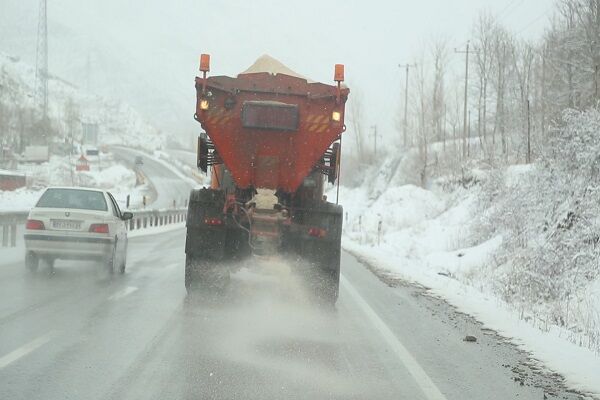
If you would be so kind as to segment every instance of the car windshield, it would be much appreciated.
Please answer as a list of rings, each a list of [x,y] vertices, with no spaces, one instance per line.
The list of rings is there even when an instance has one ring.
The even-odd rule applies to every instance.
[[[107,204],[104,196],[102,192],[96,191],[72,189],[48,189],[41,197],[36,206],[36,207],[53,208],[59,208],[82,209],[100,211],[107,211]]]

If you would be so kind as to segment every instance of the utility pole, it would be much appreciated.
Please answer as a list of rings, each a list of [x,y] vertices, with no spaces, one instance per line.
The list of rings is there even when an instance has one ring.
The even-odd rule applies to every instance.
[[[468,89],[468,82],[469,60],[469,53],[470,41],[467,41],[466,47],[465,51],[455,49],[455,53],[462,53],[466,54],[465,65],[465,81],[464,96],[463,125],[463,156],[465,157],[467,154],[467,123],[467,111]]]
[[[48,42],[47,19],[47,0],[40,0],[37,39],[36,62],[36,101],[37,105],[41,105],[42,111],[42,116],[44,123],[47,119],[48,115]]]
[[[530,116],[530,102],[528,98],[527,103],[527,148],[526,163],[529,164],[531,163],[531,138],[530,133],[531,129]]]
[[[596,64],[595,67],[595,77],[594,81],[595,85],[595,97],[596,101],[598,98],[599,90],[598,92],[599,84],[598,80],[599,78],[598,74],[599,72],[599,65]]]
[[[545,140],[545,125],[546,103],[546,65],[547,49],[547,45],[542,52],[542,70],[541,93],[541,97],[540,95],[541,101],[541,134],[542,140]]]
[[[443,150],[445,153],[446,149],[446,133],[447,115],[447,106],[448,105],[444,104],[444,110],[443,127],[442,131],[443,137]]]
[[[416,66],[416,64],[399,64],[398,66],[401,68],[405,68],[406,73],[405,82],[405,96],[404,107],[403,130],[403,145],[406,149],[408,144],[407,137],[407,119],[408,93],[409,75],[409,71],[410,67]]]
[[[471,127],[471,110],[468,111],[468,116],[467,121],[468,119],[467,129],[467,133],[469,140],[467,140],[466,149],[467,147],[466,153],[467,157],[470,157],[470,147]]]

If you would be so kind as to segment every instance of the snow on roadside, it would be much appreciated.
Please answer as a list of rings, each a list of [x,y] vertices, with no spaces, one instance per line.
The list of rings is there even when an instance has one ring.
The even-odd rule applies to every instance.
[[[48,163],[36,164],[25,164],[19,166],[19,170],[27,174],[28,187],[22,188],[12,191],[0,191],[0,211],[27,211],[33,207],[41,195],[42,191],[49,186],[72,186],[91,187],[109,190],[115,197],[121,208],[125,208],[127,195],[130,195],[130,208],[139,208],[142,203],[143,196],[147,194],[150,188],[146,185],[136,186],[136,177],[135,173],[123,165],[115,163],[107,156],[102,166],[98,164],[92,164],[89,172],[74,172],[75,158],[52,156]]]
[[[5,212],[28,211],[33,207],[39,198],[41,193],[40,190],[36,190],[27,188],[21,188],[14,191],[0,191],[0,212]]]
[[[152,235],[165,233],[180,230],[185,228],[185,222],[178,223],[167,225],[155,227],[151,227],[135,230],[128,232],[128,237],[133,238]]]
[[[491,270],[495,253],[502,244],[502,236],[496,235],[482,242],[473,242],[470,231],[471,221],[475,217],[478,188],[458,189],[450,193],[436,187],[429,191],[412,185],[390,187],[375,197],[368,187],[352,188],[340,187],[340,201],[344,208],[346,215],[343,238],[343,247],[375,268],[403,279],[427,287],[430,293],[444,299],[462,311],[475,317],[487,327],[510,339],[549,368],[562,374],[570,385],[585,392],[600,394],[600,357],[591,350],[578,346],[567,340],[569,333],[566,329],[549,326],[544,332],[523,318],[518,311],[494,295]],[[600,283],[589,288],[590,295],[600,299]]]

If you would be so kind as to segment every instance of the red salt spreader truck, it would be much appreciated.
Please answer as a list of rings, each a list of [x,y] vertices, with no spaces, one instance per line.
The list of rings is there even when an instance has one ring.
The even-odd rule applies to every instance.
[[[333,304],[337,300],[339,287],[343,207],[327,201],[324,191],[324,180],[335,183],[339,173],[341,135],[345,131],[344,116],[349,89],[342,85],[344,78],[344,65],[335,65],[334,86],[308,81],[268,56],[261,57],[250,69],[234,78],[226,76],[206,76],[210,69],[210,55],[202,55],[200,65],[203,77],[196,77],[197,100],[195,117],[205,131],[198,138],[197,166],[204,172],[211,170],[211,187],[191,191],[187,221],[185,284],[188,292],[196,287],[221,287],[229,278],[229,267],[233,261],[254,255],[271,257],[281,255],[303,260],[302,264],[316,277],[317,296],[323,301]]]

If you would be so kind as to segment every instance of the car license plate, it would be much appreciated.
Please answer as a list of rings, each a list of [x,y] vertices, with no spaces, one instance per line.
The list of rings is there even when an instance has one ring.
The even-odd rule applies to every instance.
[[[65,220],[52,220],[52,226],[54,229],[67,230],[79,230],[81,227],[81,221]]]

